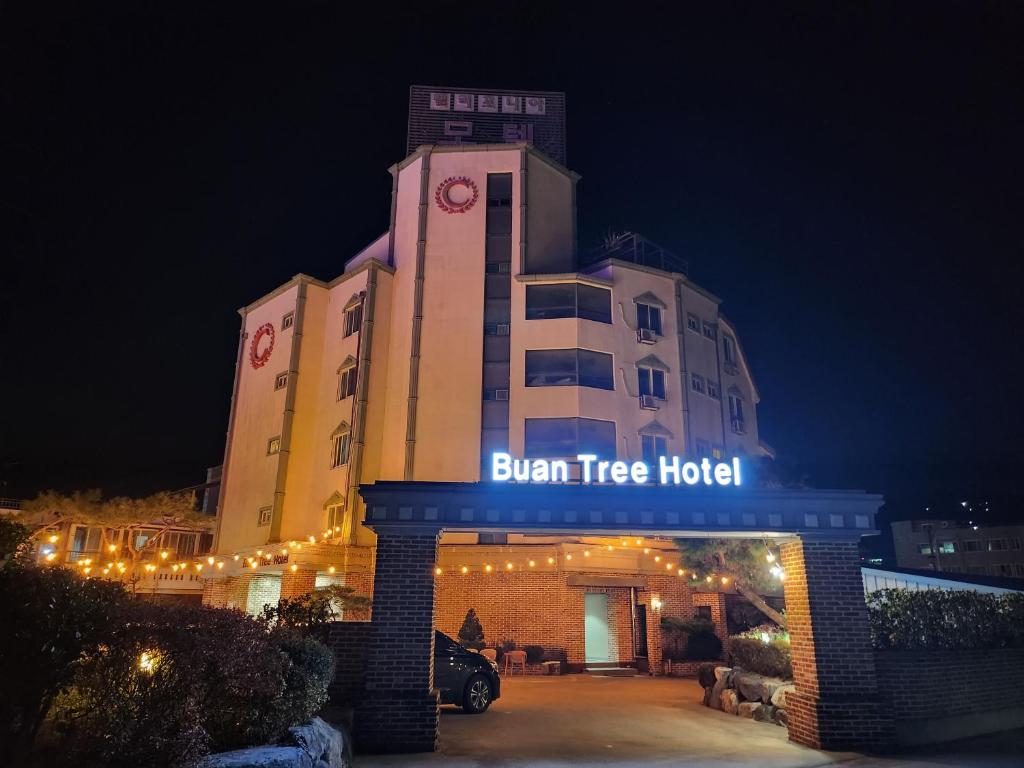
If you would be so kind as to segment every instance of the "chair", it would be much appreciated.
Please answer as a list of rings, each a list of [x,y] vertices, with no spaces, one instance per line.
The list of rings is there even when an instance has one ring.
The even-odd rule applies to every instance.
[[[505,675],[510,674],[510,669],[513,674],[516,665],[520,665],[522,669],[522,673],[525,677],[526,671],[526,651],[516,650],[514,651],[506,651],[504,655]]]
[[[495,649],[485,648],[480,651],[480,654],[486,658],[491,661],[496,661],[496,657],[497,653]]]

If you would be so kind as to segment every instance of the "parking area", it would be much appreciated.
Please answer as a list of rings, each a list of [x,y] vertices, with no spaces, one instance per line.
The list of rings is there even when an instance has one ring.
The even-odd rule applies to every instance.
[[[788,742],[786,728],[728,716],[701,706],[702,691],[696,681],[676,678],[627,677],[601,677],[582,674],[559,677],[504,677],[502,696],[484,715],[471,716],[451,707],[441,707],[440,752],[434,755],[359,757],[358,765],[399,766],[441,764],[458,768],[536,766],[677,766],[681,765],[787,767],[820,766],[854,757],[844,753],[825,753]]]

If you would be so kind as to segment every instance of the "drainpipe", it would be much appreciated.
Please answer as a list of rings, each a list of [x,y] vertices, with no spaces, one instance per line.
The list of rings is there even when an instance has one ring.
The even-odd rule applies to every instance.
[[[520,274],[526,273],[528,234],[528,152],[524,147],[521,151],[520,177]]]
[[[716,336],[715,340],[716,352],[716,369],[718,377],[718,384],[721,422],[721,440],[722,452],[726,451],[726,424],[725,407],[726,395],[723,390],[724,377],[724,373],[721,360],[721,331],[720,312],[719,314],[719,321],[716,325]]]
[[[280,542],[283,512],[283,507],[293,428],[295,404],[297,398],[298,370],[303,332],[307,287],[306,279],[300,279],[298,283],[298,292],[293,330],[293,338],[288,369],[288,381],[286,389],[281,445],[279,454],[270,532],[268,542]]]
[[[353,440],[352,453],[348,477],[349,487],[346,502],[350,512],[347,517],[346,528],[342,533],[344,543],[354,542],[356,528],[362,503],[358,493],[365,447],[366,412],[367,408],[377,281],[377,268],[371,264],[367,272],[367,287],[361,298],[362,326],[357,344],[357,372],[356,399],[353,417],[352,436]]]
[[[637,596],[636,587],[632,586],[630,589],[630,609],[631,631],[631,639],[633,652],[634,664],[637,659],[637,623],[636,600]]]
[[[418,379],[421,344],[427,220],[429,201],[430,151],[426,150],[423,155],[420,174],[420,196],[418,212],[418,232],[414,286],[414,301],[412,325],[408,401],[407,402],[407,427],[403,478],[407,481],[413,480],[416,436],[416,422],[418,402]]]
[[[218,498],[215,532],[212,552],[218,552],[221,528],[221,524],[223,520],[224,502],[235,422],[238,393],[240,384],[240,374],[247,335],[245,331],[247,314],[247,310],[243,308],[239,312],[242,318],[238,344],[226,440]]]

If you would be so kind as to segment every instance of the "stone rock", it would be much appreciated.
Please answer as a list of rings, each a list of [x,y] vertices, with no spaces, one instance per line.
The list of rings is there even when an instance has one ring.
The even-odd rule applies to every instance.
[[[714,676],[716,681],[719,681],[728,676],[732,669],[728,667],[715,666],[714,669]]]
[[[721,707],[723,711],[729,714],[738,714],[739,698],[735,689],[727,689],[722,690],[721,699]]]
[[[760,722],[774,722],[774,717],[775,707],[771,706],[772,705],[761,704],[758,708],[754,710],[753,719]]]
[[[710,708],[721,709],[721,700],[722,692],[727,689],[728,678],[725,675],[717,679],[711,691],[709,703]]]
[[[699,683],[703,688],[708,689],[712,688],[717,679],[714,665],[710,664],[702,664],[697,671],[697,678]]]
[[[309,724],[290,728],[284,744],[262,746],[209,755],[201,763],[202,768],[350,768],[352,762],[349,744],[343,733],[319,718],[314,718]]]
[[[739,717],[752,718],[755,716],[755,711],[763,706],[760,702],[742,702],[739,703],[737,713]]]
[[[781,726],[788,726],[788,715],[786,710],[780,707],[776,707],[773,713],[773,722]]]
[[[784,683],[775,690],[772,695],[770,701],[771,704],[777,707],[785,708],[787,705],[787,695],[796,691],[796,686],[792,683]]]
[[[766,704],[771,703],[772,697],[777,690],[786,684],[786,681],[780,679],[747,672],[733,675],[733,687],[737,688],[746,701],[760,701]]]

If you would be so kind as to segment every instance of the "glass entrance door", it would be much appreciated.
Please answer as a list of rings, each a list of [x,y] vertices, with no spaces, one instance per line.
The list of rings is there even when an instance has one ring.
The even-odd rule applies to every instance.
[[[587,663],[606,663],[610,662],[609,643],[607,593],[585,593],[585,658]]]

